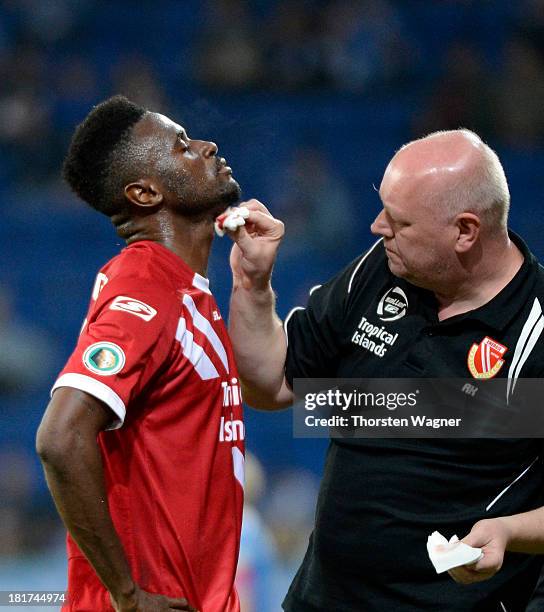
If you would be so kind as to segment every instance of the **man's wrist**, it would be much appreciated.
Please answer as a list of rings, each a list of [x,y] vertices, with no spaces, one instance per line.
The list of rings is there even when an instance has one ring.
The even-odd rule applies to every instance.
[[[241,285],[233,285],[233,293],[238,293],[257,305],[262,306],[275,303],[275,295],[269,279],[261,285],[253,285],[249,287],[245,287]]]
[[[511,545],[515,547],[516,537],[516,533],[517,521],[515,516],[506,516],[502,517],[497,517],[496,520],[500,522],[504,529],[504,535],[506,540],[505,545],[505,550],[510,550]]]
[[[111,596],[115,603],[120,606],[124,610],[130,610],[133,606],[136,610],[138,587],[134,581],[131,580],[117,588],[110,590]]]

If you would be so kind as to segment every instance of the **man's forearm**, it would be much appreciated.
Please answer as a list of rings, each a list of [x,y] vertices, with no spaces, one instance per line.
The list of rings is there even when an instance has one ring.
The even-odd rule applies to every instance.
[[[41,454],[48,485],[58,510],[66,527],[82,552],[91,564],[100,579],[117,601],[129,600],[136,590],[124,551],[112,521],[106,497],[101,456],[96,442],[74,435],[70,444],[63,444],[61,449],[46,451]]]
[[[236,355],[237,364],[244,386],[244,399],[252,406],[266,408],[279,408],[291,404],[291,394],[284,384],[284,368],[287,349],[287,344],[282,324],[275,312],[275,297],[271,286],[261,290],[247,289],[235,286],[231,296],[229,320],[229,332]]]
[[[509,535],[506,550],[513,552],[518,552],[532,554],[544,554],[544,507],[525,513],[499,518],[507,525]]]

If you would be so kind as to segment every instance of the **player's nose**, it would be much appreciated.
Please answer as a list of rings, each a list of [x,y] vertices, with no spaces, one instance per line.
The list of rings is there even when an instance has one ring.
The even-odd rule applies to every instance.
[[[207,141],[200,141],[201,143],[202,151],[202,155],[206,157],[211,157],[216,155],[218,151],[218,147],[215,142]]]

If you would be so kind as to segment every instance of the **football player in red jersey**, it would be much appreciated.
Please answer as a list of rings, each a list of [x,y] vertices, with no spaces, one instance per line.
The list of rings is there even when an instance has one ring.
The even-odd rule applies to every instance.
[[[234,580],[239,546],[243,496],[244,430],[238,376],[227,332],[205,277],[215,218],[240,197],[240,188],[214,142],[190,139],[184,128],[161,114],[148,111],[117,95],[94,108],[75,132],[64,165],[64,176],[75,193],[99,212],[108,215],[127,246],[98,272],[85,321],[74,351],[53,387],[51,400],[37,434],[37,447],[54,501],[68,531],[68,591],[64,611],[132,611],[199,610],[203,612],[239,612]]]

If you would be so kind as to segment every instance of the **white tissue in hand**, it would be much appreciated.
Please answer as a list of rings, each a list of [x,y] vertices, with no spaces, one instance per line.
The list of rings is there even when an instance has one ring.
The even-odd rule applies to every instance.
[[[428,537],[427,544],[428,555],[437,573],[439,574],[460,566],[475,563],[483,557],[482,549],[472,547],[463,543],[454,535],[449,541],[443,536],[439,532],[435,531]]]
[[[232,231],[236,231],[241,226],[245,225],[245,221],[249,216],[249,210],[246,206],[242,206],[233,209],[224,216],[222,214],[215,223],[215,230],[218,235],[222,237],[225,233],[225,229]]]

